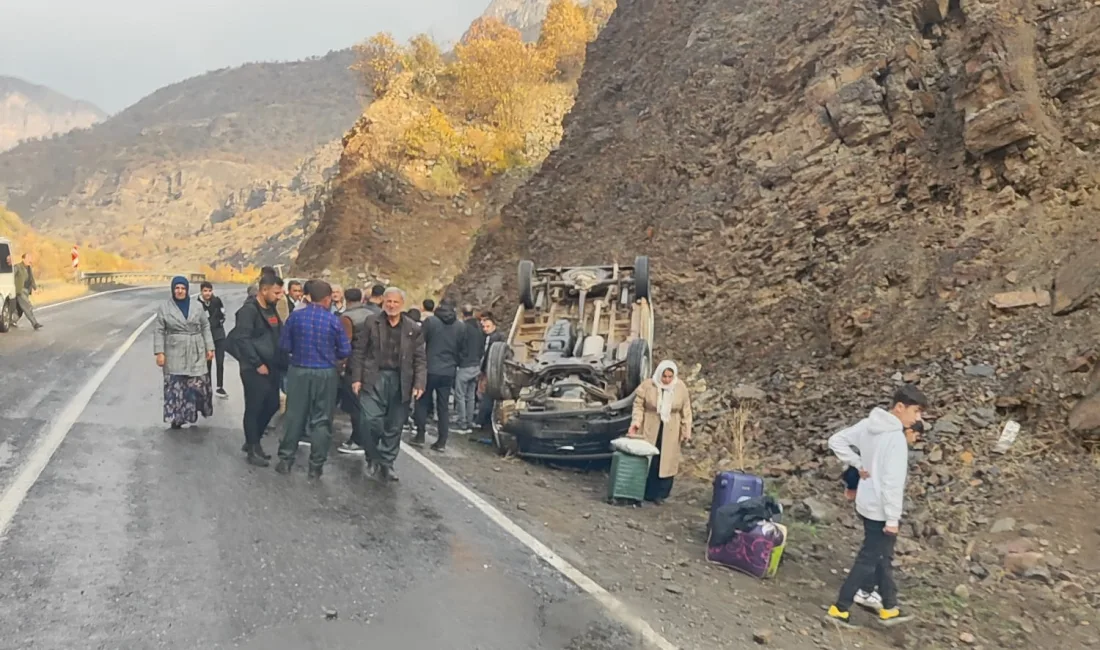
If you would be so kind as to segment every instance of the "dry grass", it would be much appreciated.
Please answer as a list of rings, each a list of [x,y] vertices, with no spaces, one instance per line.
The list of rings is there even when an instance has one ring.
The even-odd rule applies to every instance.
[[[35,305],[41,306],[73,299],[87,294],[89,291],[88,287],[82,284],[62,282],[43,284],[34,294],[32,300]]]
[[[758,459],[753,457],[753,440],[759,431],[753,420],[754,412],[754,404],[744,400],[739,406],[727,415],[708,446],[699,450],[703,453],[696,457],[690,471],[691,475],[701,480],[711,480],[717,472],[732,470],[747,472],[755,466]]]

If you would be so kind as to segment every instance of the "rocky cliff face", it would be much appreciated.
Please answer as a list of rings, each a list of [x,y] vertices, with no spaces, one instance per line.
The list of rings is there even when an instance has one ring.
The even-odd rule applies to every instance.
[[[198,264],[232,260],[263,264],[285,261],[305,232],[302,207],[312,200],[338,160],[340,136],[362,109],[349,71],[350,52],[336,52],[324,57],[295,63],[255,64],[212,72],[162,89],[97,126],[49,141],[26,143],[0,156],[0,197],[36,228],[54,235],[77,238],[152,264],[167,262]]]
[[[74,100],[42,86],[26,82],[16,78],[0,76],[0,152],[6,151],[24,140],[50,137],[63,134],[78,128],[87,128],[107,117],[103,111],[88,102]]]
[[[1100,427],[1100,397],[1081,398],[1098,389],[1100,242],[1100,7],[1082,0],[946,0],[749,2],[740,0],[621,0],[610,23],[592,47],[561,145],[504,208],[500,226],[479,239],[457,287],[480,304],[514,303],[515,261],[526,257],[544,265],[625,262],[646,253],[654,264],[659,356],[688,366],[698,418],[690,466],[702,476],[746,462],[732,457],[737,426],[727,415],[747,407],[749,466],[806,495],[835,494],[837,473],[823,446],[825,436],[879,404],[903,381],[918,382],[933,399],[931,434],[913,453],[905,529],[909,570],[941,594],[966,581],[995,601],[1004,592],[1066,608],[1061,577],[1044,584],[983,587],[984,563],[997,563],[1005,554],[984,544],[990,514],[1034,491],[1034,482],[1074,467],[1087,472],[1078,444]],[[990,451],[1009,418],[1023,424],[1020,438],[1001,455]],[[1004,626],[975,624],[992,644],[1010,647],[1018,642]],[[936,645],[957,643],[958,631],[933,629]],[[1022,624],[1029,633],[1060,625],[1046,617]],[[1052,533],[1075,522],[1071,516],[1046,519]],[[1085,641],[1072,625],[1057,632]]]
[[[1022,320],[1045,330],[1093,326],[1092,312],[1054,319],[1036,307],[1010,319],[987,303],[995,292],[1032,287],[1068,292],[1062,299],[1078,305],[1094,292],[1095,260],[1075,272],[1066,264],[1096,248],[1100,170],[1094,68],[1100,48],[1100,8],[1078,1],[958,3],[913,0],[894,3],[796,1],[780,5],[702,0],[675,2],[623,2],[599,40],[591,47],[576,107],[568,117],[562,145],[505,210],[501,231],[479,242],[462,285],[489,293],[505,289],[518,255],[549,264],[625,260],[648,253],[657,267],[667,354],[703,363],[710,371],[760,374],[759,362],[860,364],[894,363],[956,351]],[[1055,346],[1068,354],[1073,343],[1065,338]],[[720,327],[705,315],[726,314]]]
[[[546,15],[551,0],[493,0],[483,14],[484,17],[499,19],[506,24],[520,30],[526,40],[531,41],[537,40],[541,25]]]

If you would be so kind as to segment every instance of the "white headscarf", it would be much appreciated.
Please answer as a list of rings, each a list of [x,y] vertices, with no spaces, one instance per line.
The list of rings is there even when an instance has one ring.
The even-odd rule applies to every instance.
[[[669,422],[671,415],[673,396],[673,391],[678,381],[678,368],[674,361],[668,360],[664,360],[658,365],[652,378],[658,390],[657,410],[663,423]],[[673,374],[673,380],[667,384],[663,383],[662,376],[666,370],[672,370]]]

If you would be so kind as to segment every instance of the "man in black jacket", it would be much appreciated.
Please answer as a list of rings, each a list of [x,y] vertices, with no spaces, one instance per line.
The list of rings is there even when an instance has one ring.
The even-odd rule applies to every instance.
[[[489,348],[495,343],[504,342],[508,339],[503,332],[498,329],[495,319],[490,313],[483,313],[481,317],[481,323],[484,340],[480,368],[481,376],[479,380],[479,389],[482,394],[475,424],[483,429],[490,429],[494,401],[484,394],[484,386]]]
[[[476,393],[484,347],[485,336],[479,319],[475,318],[473,305],[466,304],[462,311],[465,337],[455,381],[455,405],[457,416],[456,433],[470,433],[475,414]]]
[[[283,280],[275,275],[264,275],[260,280],[256,296],[248,299],[235,315],[235,326],[229,337],[232,351],[239,362],[245,405],[243,424],[246,442],[242,448],[248,455],[247,459],[250,464],[261,467],[268,467],[270,456],[262,450],[260,440],[271,420],[280,408],[280,378],[287,366],[285,355],[280,351],[279,340],[283,323],[279,318],[276,306],[283,296]]]
[[[224,376],[225,342],[226,336],[225,323],[226,317],[224,305],[221,299],[215,295],[213,285],[205,281],[200,284],[201,292],[198,300],[207,314],[215,347],[215,359],[207,362],[208,368],[208,378],[211,374],[212,364],[216,362],[217,366],[216,377],[216,394],[223,399],[228,397],[224,387]]]
[[[465,348],[466,326],[457,320],[456,310],[452,302],[445,300],[435,308],[433,315],[422,322],[422,326],[427,358],[427,380],[424,395],[417,401],[415,419],[417,432],[410,444],[421,445],[425,442],[425,430],[428,414],[432,410],[433,400],[438,423],[438,440],[431,446],[434,451],[444,451],[449,435],[449,401],[459,361]]]

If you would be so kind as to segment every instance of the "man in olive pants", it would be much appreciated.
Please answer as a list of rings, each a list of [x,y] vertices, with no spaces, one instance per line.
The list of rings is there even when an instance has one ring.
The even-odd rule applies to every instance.
[[[309,288],[311,304],[292,313],[283,328],[280,337],[280,346],[290,357],[290,366],[287,376],[287,407],[285,417],[286,431],[278,451],[280,460],[276,468],[279,473],[288,474],[294,462],[300,439],[308,433],[311,444],[309,478],[320,478],[327,457],[332,435],[332,425],[339,385],[338,367],[351,355],[351,344],[338,317],[331,313],[332,290],[328,282],[314,281]]]
[[[368,474],[380,469],[383,480],[398,481],[394,465],[399,452],[402,426],[408,418],[409,403],[423,394],[426,383],[426,350],[421,328],[402,315],[405,301],[404,291],[391,287],[383,295],[383,313],[368,317],[364,325],[363,336],[357,339],[351,362],[352,374],[352,389],[359,397],[365,419],[367,444],[365,457]]]

